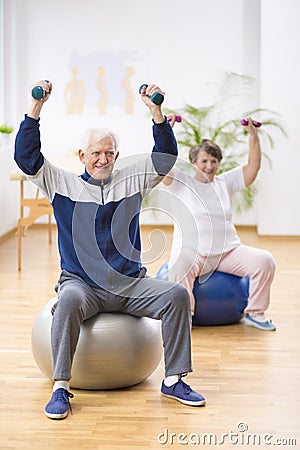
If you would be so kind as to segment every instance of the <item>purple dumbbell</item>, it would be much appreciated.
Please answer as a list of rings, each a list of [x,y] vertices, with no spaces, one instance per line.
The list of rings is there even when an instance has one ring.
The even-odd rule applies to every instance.
[[[180,122],[182,121],[182,117],[178,115],[176,115],[175,118],[175,122],[181,123]],[[169,118],[168,121],[169,122],[173,119]]]
[[[250,122],[246,119],[242,119],[240,123],[242,124],[240,125],[247,126],[249,123]],[[256,127],[260,127],[262,124],[262,123],[257,121],[253,121],[253,125]]]

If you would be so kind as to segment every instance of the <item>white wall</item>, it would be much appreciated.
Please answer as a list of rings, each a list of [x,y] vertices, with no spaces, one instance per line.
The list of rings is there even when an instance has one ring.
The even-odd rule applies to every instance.
[[[6,121],[17,127],[28,107],[29,99],[29,86],[37,80],[48,78],[54,83],[53,94],[42,114],[41,128],[44,153],[51,159],[57,159],[68,150],[78,145],[79,138],[82,130],[91,125],[100,123],[117,131],[121,142],[121,155],[130,155],[149,151],[152,145],[151,122],[137,96],[134,115],[125,114],[120,104],[112,106],[104,117],[89,109],[81,116],[65,115],[64,89],[71,76],[70,63],[72,52],[77,52],[80,59],[86,58],[87,64],[92,53],[102,54],[106,52],[121,59],[125,65],[132,63],[137,69],[132,81],[136,91],[142,82],[156,82],[166,90],[165,106],[175,109],[188,102],[197,106],[209,104],[213,97],[213,91],[206,86],[210,82],[218,82],[226,71],[250,75],[258,79],[251,98],[241,105],[241,110],[259,106],[259,93],[265,89],[265,85],[260,86],[260,77],[264,77],[263,61],[260,57],[260,44],[264,50],[264,40],[260,41],[260,0],[187,0],[183,2],[167,0],[152,0],[151,5],[137,0],[64,0],[53,0],[49,2],[38,0],[4,0],[6,47],[5,69],[6,81]],[[264,219],[258,218],[256,206],[248,215],[236,219],[236,223],[266,223],[268,232],[269,226]],[[263,97],[263,107],[272,107],[272,93],[269,98]],[[283,4],[292,10],[294,5],[289,0]],[[286,234],[286,223],[280,227],[282,233]],[[97,91],[93,83],[87,89]],[[282,110],[279,103],[274,109]]]
[[[299,59],[300,49],[300,31],[299,27],[300,15],[300,3],[296,0],[263,0],[261,4],[261,105],[266,106],[280,112],[289,138],[285,138],[278,132],[274,134],[275,142],[275,147],[272,153],[273,168],[271,171],[263,168],[260,178],[258,202],[258,230],[260,234],[282,235],[300,235],[300,213],[298,188],[300,159],[300,138],[299,115],[298,109],[300,97],[300,63]]]
[[[80,131],[92,122],[108,123],[118,131],[125,149],[130,153],[145,151],[145,132],[151,144],[151,131],[145,118],[143,106],[136,97],[137,111],[133,117],[124,114],[118,110],[113,111],[103,118],[96,115],[85,114],[81,117],[66,117],[64,103],[64,88],[71,75],[69,63],[72,52],[76,51],[83,58],[95,52],[110,52],[116,54],[132,53],[133,62],[139,70],[134,79],[137,90],[141,82],[155,81],[166,90],[166,106],[175,107],[187,102],[200,106],[211,99],[205,85],[210,81],[215,81],[226,71],[258,75],[258,57],[256,53],[258,38],[247,40],[248,26],[255,20],[247,15],[247,1],[235,0],[212,0],[208,2],[200,0],[188,0],[184,2],[176,2],[169,0],[153,0],[149,11],[146,3],[135,0],[113,0],[109,2],[96,0],[68,0],[63,2],[56,0],[49,2],[37,0],[6,0],[5,5],[8,12],[10,33],[8,44],[10,48],[7,56],[8,72],[13,71],[14,75],[8,79],[8,87],[15,105],[7,104],[13,122],[21,120],[23,113],[27,110],[29,101],[28,90],[31,83],[42,78],[50,79],[54,85],[53,95],[43,115],[44,142],[49,152],[58,152],[77,143]],[[11,27],[11,15],[15,15],[15,27]],[[252,54],[250,60],[245,57],[245,49]]]
[[[0,237],[6,233],[11,230],[15,227],[17,222],[17,218],[19,211],[18,201],[19,195],[19,183],[15,182],[9,181],[8,174],[10,171],[14,169],[14,162],[12,156],[12,146],[3,144],[3,146],[0,146],[0,218],[1,216],[0,225]]]

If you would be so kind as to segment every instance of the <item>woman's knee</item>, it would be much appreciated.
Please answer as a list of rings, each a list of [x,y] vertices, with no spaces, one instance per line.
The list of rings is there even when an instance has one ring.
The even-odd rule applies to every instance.
[[[197,276],[196,263],[196,254],[191,248],[183,247],[176,261],[170,261],[169,268],[170,279],[173,279],[177,281],[180,279],[186,278],[188,275]]]
[[[276,269],[276,263],[274,258],[272,254],[268,251],[264,251],[263,254],[263,256],[261,258],[261,270],[269,274],[274,274]]]

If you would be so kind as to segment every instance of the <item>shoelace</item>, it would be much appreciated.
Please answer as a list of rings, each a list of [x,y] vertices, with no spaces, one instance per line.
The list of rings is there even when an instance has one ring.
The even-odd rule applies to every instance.
[[[173,391],[174,391],[177,385],[182,385],[183,389],[185,394],[188,395],[190,394],[192,390],[190,386],[187,384],[183,382],[181,378],[183,377],[181,376],[186,376],[185,375],[181,375],[179,379],[173,386]]]
[[[55,400],[62,401],[67,404],[69,409],[72,415],[72,408],[69,398],[74,398],[74,395],[65,389],[61,388],[59,388],[54,392],[54,396]]]

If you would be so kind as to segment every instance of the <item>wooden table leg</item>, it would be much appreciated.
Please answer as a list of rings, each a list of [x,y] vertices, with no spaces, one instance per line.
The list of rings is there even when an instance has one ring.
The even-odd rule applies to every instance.
[[[53,243],[52,242],[52,231],[51,216],[53,212],[52,207],[48,200],[45,198],[39,198],[39,190],[37,190],[36,197],[33,199],[24,198],[24,184],[23,180],[20,180],[20,216],[18,222],[17,228],[18,246],[18,271],[21,271],[22,267],[22,238],[25,234],[24,232],[25,228],[33,224],[36,219],[44,215],[48,215],[48,230],[49,244]],[[29,208],[29,215],[26,217],[24,217],[24,208],[25,206]]]
[[[18,246],[18,271],[21,271],[22,259],[22,238],[24,231],[24,227],[22,227],[22,220],[24,217],[24,207],[23,203],[24,197],[24,181],[20,179],[20,216],[18,222],[17,228]]]

